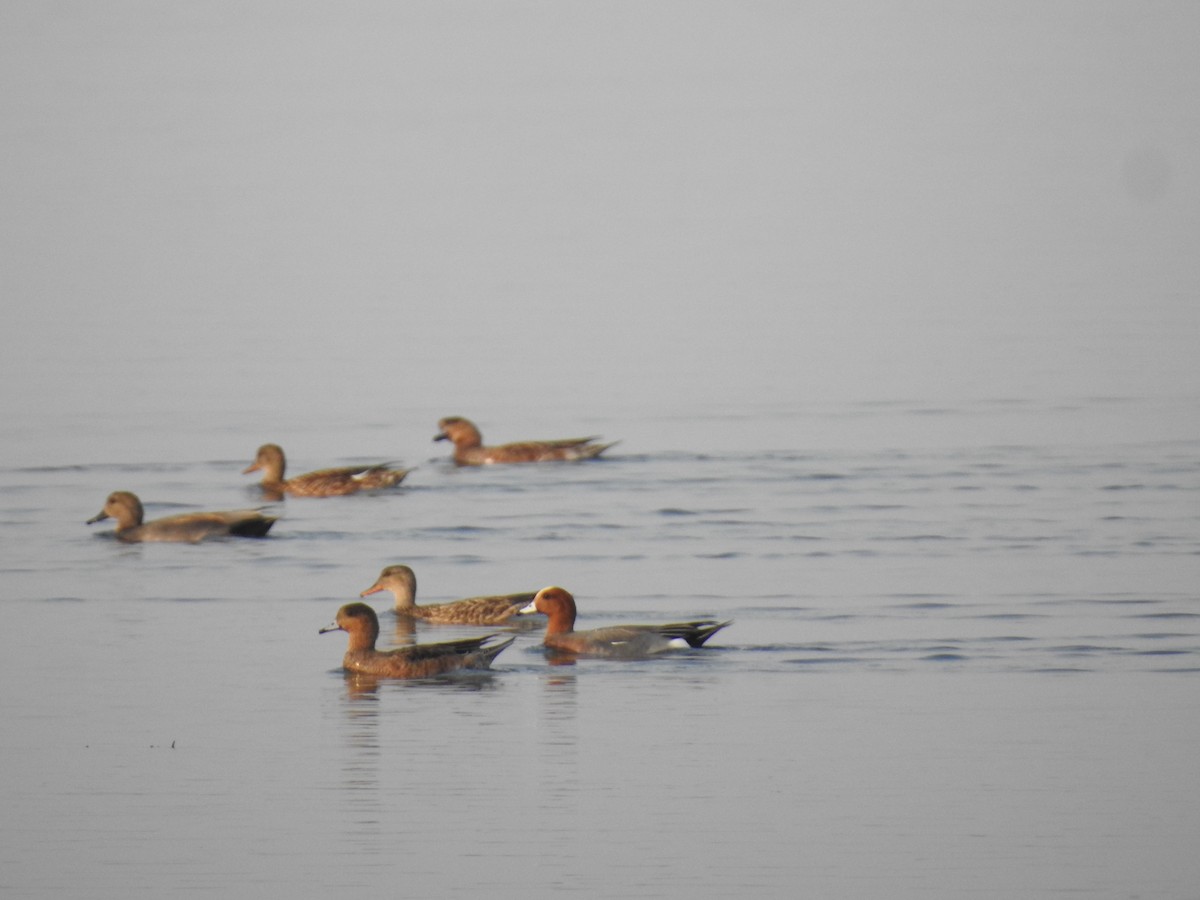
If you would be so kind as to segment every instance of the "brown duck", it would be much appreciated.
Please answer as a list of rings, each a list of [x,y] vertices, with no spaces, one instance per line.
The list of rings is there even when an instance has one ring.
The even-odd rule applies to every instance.
[[[459,466],[556,461],[570,461],[594,458],[616,443],[597,444],[598,436],[552,440],[527,441],[494,446],[484,446],[480,431],[471,421],[460,417],[447,417],[438,421],[440,432],[434,437],[434,441],[449,440],[455,445],[454,461]]]
[[[374,610],[366,604],[357,602],[342,606],[338,611],[335,622],[321,630],[321,634],[341,629],[349,635],[349,645],[343,659],[343,668],[347,671],[373,676],[397,678],[425,678],[461,669],[487,669],[495,657],[516,638],[492,642],[498,636],[493,634],[453,641],[409,646],[386,651],[377,651],[375,647],[379,632],[378,618]]]
[[[533,592],[473,597],[440,604],[416,605],[416,576],[408,565],[392,565],[383,569],[375,583],[359,595],[363,597],[385,590],[391,592],[394,598],[394,610],[397,615],[419,619],[435,624],[504,625],[535,597]]]
[[[286,494],[305,497],[328,497],[389,488],[400,483],[410,471],[405,469],[390,469],[386,463],[321,469],[285,479],[286,460],[282,448],[275,444],[264,444],[258,449],[255,460],[242,474],[263,471],[261,485],[265,494],[277,499]]]
[[[126,542],[198,542],[207,538],[228,536],[251,537],[264,537],[278,517],[264,515],[260,510],[248,510],[184,513],[144,522],[144,506],[135,494],[125,491],[115,491],[108,496],[101,512],[86,522],[91,524],[110,518],[116,521],[115,537]]]

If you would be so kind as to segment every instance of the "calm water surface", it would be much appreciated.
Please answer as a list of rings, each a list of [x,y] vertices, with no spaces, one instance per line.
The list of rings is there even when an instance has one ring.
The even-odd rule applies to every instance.
[[[63,2],[0,7],[0,386],[0,896],[11,898],[313,897],[361,893],[419,898],[1126,898],[1200,897],[1200,588],[1200,189],[1196,5],[1065,1],[1043,6],[853,3],[288,2],[174,4]],[[317,633],[389,563],[413,565],[423,602],[562,584],[578,598],[582,626],[712,615],[735,620],[703,650],[645,662],[549,666],[526,630],[487,673],[425,683],[359,684],[339,672],[345,637]],[[385,458],[417,467],[400,490],[380,496],[285,501],[268,540],[126,547],[86,521],[116,488],[138,492],[151,515],[261,503],[244,468],[264,441],[283,444],[293,471]],[[622,442],[597,463],[460,472],[429,439],[443,415],[470,416],[492,441],[597,433]],[[478,632],[420,627],[420,641]],[[384,644],[411,640],[384,614]]]
[[[224,892],[245,885],[307,897],[394,880],[414,895],[566,893],[637,897],[813,894],[828,896],[1188,896],[1193,881],[1200,611],[1194,586],[1200,469],[1194,444],[1130,444],[1108,447],[980,447],[870,451],[639,452],[628,445],[597,464],[457,471],[429,451],[402,491],[380,496],[288,501],[269,540],[126,547],[83,525],[110,488],[136,486],[155,512],[254,500],[239,473],[244,459],[3,469],[8,627],[4,632],[5,788],[11,827],[4,847],[4,886],[18,896],[149,896],[178,888]],[[547,666],[530,631],[500,657],[494,672],[431,683],[355,683],[336,670],[345,640],[316,632],[388,562],[412,563],[425,601],[560,582],[574,590],[588,624],[712,614],[736,620],[707,650],[647,662]],[[422,627],[419,640],[453,636],[471,629]],[[407,641],[384,616],[384,642]]]

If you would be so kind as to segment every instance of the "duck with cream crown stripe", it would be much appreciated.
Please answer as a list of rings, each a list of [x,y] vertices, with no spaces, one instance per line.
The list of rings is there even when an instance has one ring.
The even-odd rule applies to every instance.
[[[646,658],[674,649],[699,648],[718,631],[732,623],[708,619],[658,625],[620,625],[575,632],[576,606],[573,596],[562,587],[550,586],[539,591],[533,602],[521,610],[521,614],[543,613],[549,618],[543,644],[548,650],[567,655],[618,658]]]

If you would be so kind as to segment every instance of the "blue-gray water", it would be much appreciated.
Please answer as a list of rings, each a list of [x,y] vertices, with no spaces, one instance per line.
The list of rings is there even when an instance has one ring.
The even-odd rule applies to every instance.
[[[1060,3],[1045,8],[864,4],[209,4],[199,6],[8,3],[0,13],[4,329],[0,333],[0,579],[6,622],[0,641],[0,889],[6,897],[325,896],[356,889],[418,897],[1033,897],[1190,898],[1199,884],[1200,594],[1200,294],[1196,10],[1187,4]],[[338,671],[345,636],[316,634],[390,562],[413,565],[423,602],[561,583],[578,597],[582,626],[712,615],[735,620],[706,650],[650,661],[549,666],[524,631],[487,676],[359,690]],[[295,471],[376,458],[417,467],[399,492],[286,503],[268,540],[125,547],[85,522],[115,488],[137,491],[151,515],[260,502],[245,468],[263,441],[281,442]],[[595,464],[455,470],[431,435],[448,414],[472,417],[492,441],[596,433],[622,442]],[[419,628],[420,641],[478,631]]]

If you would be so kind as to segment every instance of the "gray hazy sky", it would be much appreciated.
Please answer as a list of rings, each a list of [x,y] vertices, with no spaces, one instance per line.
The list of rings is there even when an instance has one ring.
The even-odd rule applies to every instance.
[[[0,6],[0,283],[8,320],[3,339],[4,412],[97,408],[131,397],[151,411],[173,402],[298,412],[352,401],[374,386],[457,413],[492,405],[661,399],[685,406],[753,401],[1197,395],[1200,267],[1199,5],[1192,3],[643,3],[439,2],[294,3],[8,2]]]

